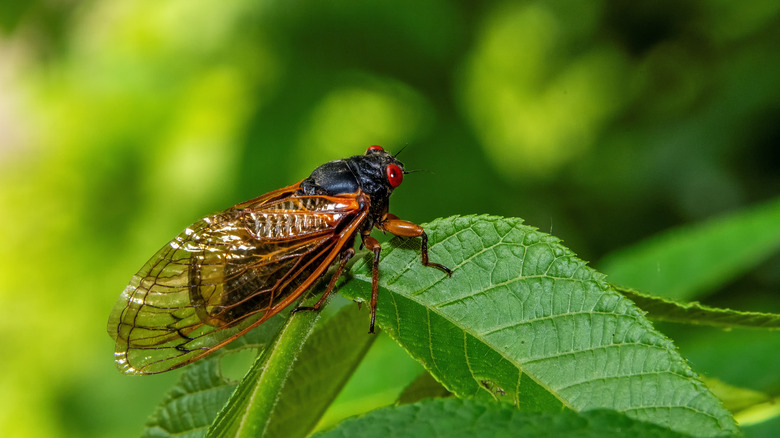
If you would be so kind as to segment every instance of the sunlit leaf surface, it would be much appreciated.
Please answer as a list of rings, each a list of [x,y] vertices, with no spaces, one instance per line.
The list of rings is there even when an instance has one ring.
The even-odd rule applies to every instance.
[[[472,397],[483,393],[528,410],[559,410],[564,406],[579,411],[595,409],[615,409],[631,417],[702,436],[712,436],[737,430],[733,420],[678,354],[673,344],[650,324],[632,302],[611,288],[602,275],[587,267],[555,238],[523,225],[521,220],[484,216],[470,216],[438,220],[426,226],[431,241],[431,258],[454,269],[452,279],[421,265],[415,241],[395,241],[398,247],[386,250],[380,266],[382,274],[377,317],[381,326],[457,396]],[[371,275],[366,266],[357,266],[354,279],[341,293],[350,298],[366,299]]]

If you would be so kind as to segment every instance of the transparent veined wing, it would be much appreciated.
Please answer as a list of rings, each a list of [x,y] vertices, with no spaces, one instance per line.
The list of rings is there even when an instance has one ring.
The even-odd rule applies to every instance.
[[[115,360],[120,371],[129,374],[149,374],[167,371],[190,363],[221,347],[269,318],[293,302],[323,274],[347,244],[351,244],[360,225],[367,213],[367,204],[360,195],[306,196],[296,194],[295,184],[236,206],[223,212],[202,219],[186,229],[157,252],[131,280],[112,310],[108,325],[109,334],[116,340]]]

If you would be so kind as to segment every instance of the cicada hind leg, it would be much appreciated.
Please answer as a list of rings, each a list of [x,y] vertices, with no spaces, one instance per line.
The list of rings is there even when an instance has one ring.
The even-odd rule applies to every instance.
[[[339,265],[336,271],[332,277],[325,291],[319,300],[312,306],[306,306],[294,308],[291,313],[293,313],[304,310],[311,310],[316,311],[323,305],[332,291],[338,279],[342,273],[350,259],[355,255],[355,250],[350,246],[341,252],[341,257]]]
[[[441,270],[451,277],[452,271],[442,264],[430,262],[428,254],[428,238],[422,227],[411,222],[400,219],[394,215],[388,214],[386,218],[382,222],[377,224],[377,228],[389,232],[394,235],[404,237],[421,237],[421,261],[424,266],[429,266]],[[370,302],[371,318],[369,333],[374,333],[375,318],[377,299],[379,270],[378,266],[381,249],[379,242],[368,234],[361,235],[363,245],[369,250],[374,253],[372,271],[372,290]]]

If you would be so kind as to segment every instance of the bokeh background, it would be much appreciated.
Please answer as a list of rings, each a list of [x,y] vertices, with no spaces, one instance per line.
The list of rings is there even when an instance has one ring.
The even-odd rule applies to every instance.
[[[780,192],[780,5],[776,0],[606,1],[425,1],[121,0],[30,0],[0,2],[0,257],[0,435],[8,437],[120,437],[140,435],[144,420],[177,374],[135,378],[118,375],[112,361],[113,344],[104,329],[109,310],[129,279],[159,247],[199,217],[301,179],[322,162],[361,153],[373,143],[398,151],[407,168],[425,170],[408,176],[392,200],[392,212],[417,223],[448,215],[483,213],[522,217],[529,224],[561,237],[570,248],[596,265],[604,255],[675,226],[700,222],[775,198]],[[776,257],[706,298],[710,303],[750,310],[779,311],[780,258]],[[714,373],[732,384],[751,385],[742,358],[724,358],[712,349],[699,353],[682,333],[677,340],[697,371]],[[390,377],[365,372],[364,390]],[[778,379],[762,383],[780,390]]]

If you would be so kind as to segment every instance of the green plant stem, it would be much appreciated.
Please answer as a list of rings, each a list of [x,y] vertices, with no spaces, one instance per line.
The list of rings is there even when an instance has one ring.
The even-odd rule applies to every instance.
[[[244,378],[242,383],[232,397],[226,408],[221,411],[207,434],[208,437],[265,437],[265,429],[275,405],[280,391],[302,347],[311,333],[320,314],[315,311],[297,312],[289,319],[274,342],[258,359]]]

